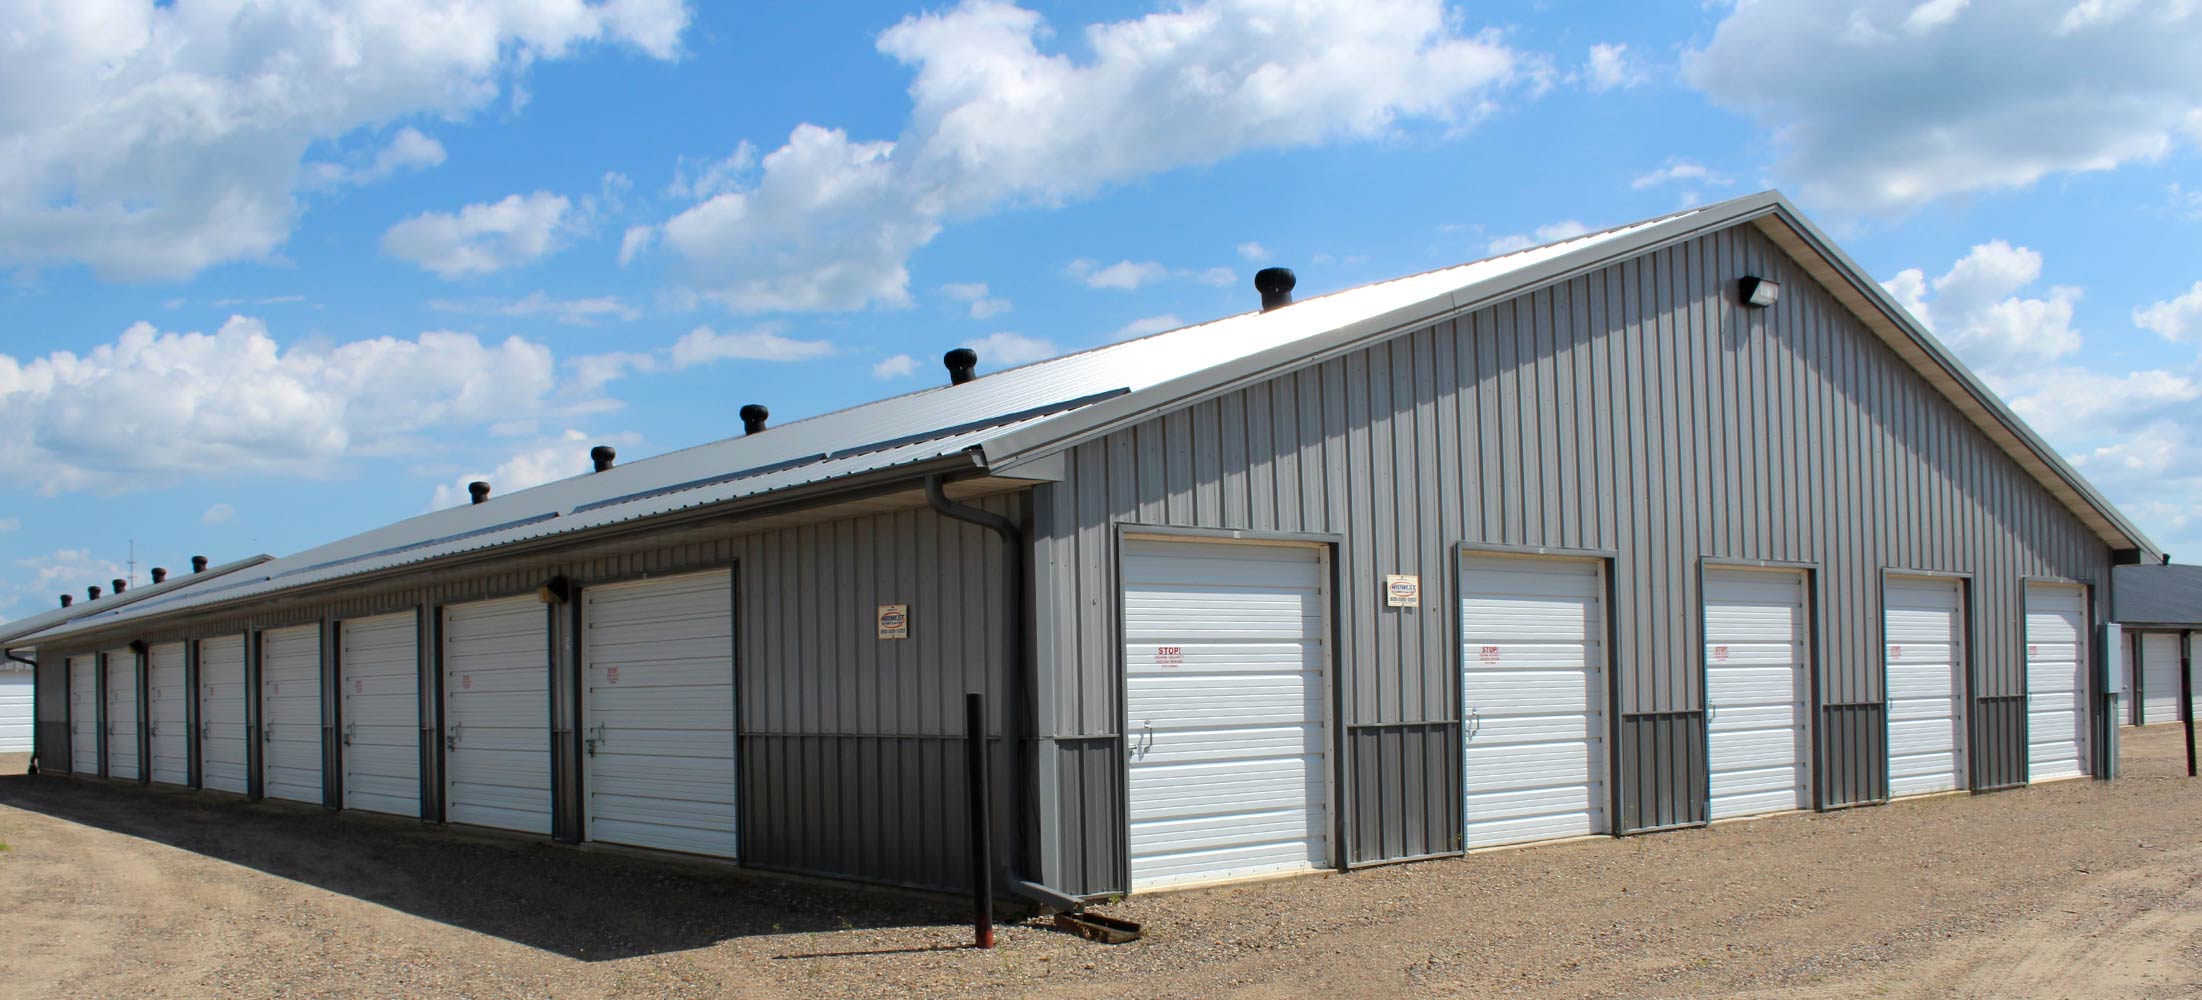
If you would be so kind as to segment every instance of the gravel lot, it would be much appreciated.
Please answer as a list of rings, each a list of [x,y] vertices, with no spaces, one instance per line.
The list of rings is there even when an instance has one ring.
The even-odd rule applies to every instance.
[[[1110,948],[1034,926],[1007,927],[994,953],[964,950],[960,903],[422,829],[416,824],[25,775],[22,755],[0,756],[0,911],[8,915],[8,946],[0,951],[0,997],[1225,997],[1494,996],[1517,997],[2163,997],[2202,996],[2202,785],[2182,778],[2178,727],[2124,732],[2128,776],[2112,787],[2082,780],[1981,797],[1951,796],[1828,814],[1796,814],[1696,831],[1581,843],[1132,900],[1109,911],[1147,924],[1148,940]]]

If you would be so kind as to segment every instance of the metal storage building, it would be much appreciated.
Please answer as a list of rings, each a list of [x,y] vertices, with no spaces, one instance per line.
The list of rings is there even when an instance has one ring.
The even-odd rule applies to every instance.
[[[2125,698],[2123,721],[2134,726],[2182,722],[2179,703],[2183,685],[2190,688],[2190,708],[2202,699],[2192,694],[2189,676],[2196,631],[2202,631],[2202,567],[2162,564],[2118,566],[2115,571],[2115,619],[2122,628],[2121,665],[2122,692]]]
[[[2157,561],[2154,546],[1782,197],[1768,192],[1491,259],[1300,301],[1266,272],[1263,310],[976,378],[953,351],[951,384],[773,428],[745,409],[750,433],[689,449],[430,514],[32,635],[41,692],[69,690],[71,665],[135,644],[201,692],[191,781],[251,795],[732,859],[756,867],[944,889],[965,881],[962,695],[988,693],[1000,883],[1044,901],[1453,854],[1488,846],[1670,829],[1738,817],[2104,773],[2115,694],[2104,649],[2114,564]],[[41,768],[71,770],[78,737],[40,715]]]

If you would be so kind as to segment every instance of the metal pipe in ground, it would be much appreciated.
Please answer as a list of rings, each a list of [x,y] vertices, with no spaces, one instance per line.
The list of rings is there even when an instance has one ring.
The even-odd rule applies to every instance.
[[[974,914],[974,947],[990,950],[994,945],[990,792],[990,773],[984,694],[972,691],[966,695],[966,717],[967,792],[971,849],[971,865]]]
[[[2197,757],[2193,697],[2192,632],[2181,632],[2181,671],[2180,714],[2184,730],[2186,749],[2187,775],[2194,778],[2197,774]]]

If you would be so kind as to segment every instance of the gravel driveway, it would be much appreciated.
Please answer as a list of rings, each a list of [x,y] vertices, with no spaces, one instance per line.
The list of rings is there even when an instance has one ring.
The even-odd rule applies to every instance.
[[[21,774],[23,756],[0,756],[0,906],[9,940],[0,951],[0,997],[1226,997],[1495,996],[1518,997],[2170,997],[2202,994],[2202,784],[2182,778],[2178,727],[2125,732],[2128,777],[2111,786],[2080,780],[1979,797],[1950,796],[1828,814],[1797,814],[1656,836],[1595,841],[1131,900],[1109,911],[1147,924],[1146,941],[1110,948],[1034,926],[1006,928],[996,952],[966,951],[959,902],[422,829],[418,824]]]

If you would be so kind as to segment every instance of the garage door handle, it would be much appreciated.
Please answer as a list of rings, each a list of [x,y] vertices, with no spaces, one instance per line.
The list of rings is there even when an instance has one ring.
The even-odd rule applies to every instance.
[[[453,726],[452,730],[446,735],[445,741],[447,751],[455,751],[463,728],[463,724]]]
[[[352,745],[354,732],[356,728],[356,724],[347,724],[342,740],[342,745],[348,747]]]

